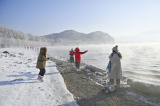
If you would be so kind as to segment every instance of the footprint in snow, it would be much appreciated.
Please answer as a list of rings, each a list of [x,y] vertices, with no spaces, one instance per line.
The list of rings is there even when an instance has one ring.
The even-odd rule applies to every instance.
[[[40,87],[37,88],[41,91],[43,91],[45,90]]]

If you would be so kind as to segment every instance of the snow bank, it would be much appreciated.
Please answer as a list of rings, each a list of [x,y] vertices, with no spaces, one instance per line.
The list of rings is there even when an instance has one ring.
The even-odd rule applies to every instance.
[[[59,105],[72,106],[77,106],[76,102],[74,101],[73,96],[67,89],[64,83],[64,81],[60,73],[57,71],[55,63],[51,61],[47,61],[46,64],[46,73],[44,77],[44,82],[40,82],[36,79],[39,72],[39,71],[36,67],[37,56],[36,52],[29,50],[17,48],[15,49],[8,48],[10,49],[4,48],[6,49],[0,49],[0,76],[1,74],[0,81],[0,92],[1,90],[0,97],[0,106],[55,106]],[[10,53],[3,53],[3,51],[7,51]]]
[[[129,79],[127,79],[127,84],[129,85],[134,89],[138,91],[139,91],[149,94],[160,95],[160,92],[159,94],[160,90],[160,85],[156,85],[150,82],[142,81],[143,80],[138,80],[131,78]]]

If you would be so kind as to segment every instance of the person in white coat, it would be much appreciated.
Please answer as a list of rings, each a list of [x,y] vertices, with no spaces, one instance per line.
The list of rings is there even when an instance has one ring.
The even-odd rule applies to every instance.
[[[112,48],[112,52],[110,56],[109,55],[109,59],[111,62],[111,68],[109,74],[108,73],[109,83],[112,85],[114,85],[115,80],[114,82],[115,79],[116,81],[116,85],[119,86],[120,86],[120,79],[122,79],[122,75],[121,62],[122,56],[120,52],[118,52],[118,46],[116,46]]]

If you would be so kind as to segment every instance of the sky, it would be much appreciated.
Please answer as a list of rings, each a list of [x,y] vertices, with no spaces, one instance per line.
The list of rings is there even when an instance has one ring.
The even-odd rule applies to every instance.
[[[107,33],[113,37],[119,39],[119,38],[123,39],[125,37],[134,36],[138,36],[143,33],[144,37],[146,32],[153,32],[157,34],[151,35],[160,38],[160,0],[0,0],[0,24],[11,29],[21,31],[25,33],[29,33],[34,35],[39,36],[47,35],[53,33],[58,33],[67,30],[75,30],[79,32],[86,33],[97,31],[102,31]]]

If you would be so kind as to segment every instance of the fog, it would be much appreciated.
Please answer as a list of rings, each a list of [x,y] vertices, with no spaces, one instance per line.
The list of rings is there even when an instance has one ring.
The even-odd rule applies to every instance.
[[[109,56],[112,51],[112,48],[116,45],[118,45],[119,52],[121,52],[122,56],[123,56],[121,61],[122,65],[123,75],[124,75],[131,78],[135,78],[141,80],[149,81],[160,84],[160,79],[159,81],[160,75],[160,47],[160,43],[125,43],[121,44],[117,44],[101,45],[94,45],[68,46],[62,46],[48,47],[48,53],[49,55],[61,60],[68,60],[69,58],[69,50],[70,52],[71,48],[76,49],[74,48],[79,47],[82,52],[86,50],[88,50],[89,51],[85,54],[81,55],[82,61],[83,62],[87,64],[93,65],[104,70],[105,70],[109,60]]]

